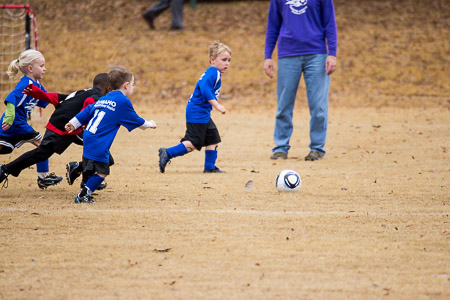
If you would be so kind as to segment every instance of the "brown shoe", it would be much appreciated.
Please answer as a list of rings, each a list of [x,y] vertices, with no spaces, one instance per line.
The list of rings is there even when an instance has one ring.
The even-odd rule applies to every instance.
[[[276,152],[270,157],[272,160],[283,159],[287,159],[287,154],[283,152]]]
[[[310,151],[310,153],[305,157],[305,161],[314,161],[319,160],[323,158],[323,154],[319,152],[315,151]]]

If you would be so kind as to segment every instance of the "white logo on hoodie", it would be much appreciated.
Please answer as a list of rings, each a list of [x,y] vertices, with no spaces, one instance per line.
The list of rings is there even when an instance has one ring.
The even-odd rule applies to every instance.
[[[289,5],[289,9],[290,8],[292,13],[298,15],[304,14],[306,12],[307,8],[306,3],[307,5],[307,0],[287,0],[285,5]]]

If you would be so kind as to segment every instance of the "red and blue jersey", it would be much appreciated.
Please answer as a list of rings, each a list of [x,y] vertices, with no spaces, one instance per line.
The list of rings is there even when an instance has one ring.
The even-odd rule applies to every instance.
[[[207,100],[217,100],[219,99],[221,84],[221,73],[217,68],[210,66],[201,76],[196,84],[195,89],[189,100],[187,104],[186,111],[186,122],[193,123],[208,123],[211,118],[211,114],[212,106]]]
[[[74,117],[83,125],[88,124],[84,132],[83,141],[83,157],[96,161],[108,163],[110,155],[110,148],[120,127],[123,126],[130,131],[144,124],[145,120],[137,115],[130,100],[120,91],[113,91],[100,98],[95,103],[88,106]]]
[[[18,82],[13,91],[10,92],[4,101],[6,106],[6,102],[12,103],[15,107],[15,116],[14,121],[12,125],[8,130],[4,131],[0,128],[0,135],[10,137],[27,134],[33,130],[33,129],[28,123],[32,111],[35,106],[37,106],[45,108],[48,104],[48,102],[39,100],[31,96],[22,93],[25,88],[30,84],[34,85],[45,91],[43,85],[38,81],[34,81],[29,77],[23,76],[19,82]],[[3,124],[3,119],[5,114],[3,114],[0,120],[0,124]]]

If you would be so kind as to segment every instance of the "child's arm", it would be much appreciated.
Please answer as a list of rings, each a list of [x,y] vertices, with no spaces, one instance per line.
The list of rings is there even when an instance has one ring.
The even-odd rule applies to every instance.
[[[83,105],[82,110],[84,110],[87,106],[92,104],[96,102],[96,100],[94,98],[90,97],[88,98],[86,98]]]
[[[226,112],[226,110],[224,106],[220,104],[217,100],[208,100],[209,103],[217,110],[223,114],[227,113]]]
[[[9,129],[12,125],[14,121],[15,117],[15,108],[14,104],[10,103],[11,102],[6,102],[6,107],[5,114],[3,120],[2,127],[1,127],[3,131],[5,131]]]
[[[93,105],[89,105],[83,110],[70,120],[65,126],[65,128],[68,133],[72,133],[75,130],[82,126],[87,124],[89,122],[90,118],[89,118]]]
[[[144,130],[148,128],[156,129],[155,128],[157,127],[155,121],[152,120],[146,121],[145,120],[144,124],[137,128]]]
[[[23,91],[22,93],[33,97],[36,99],[42,100],[50,103],[57,107],[59,103],[59,98],[57,93],[51,93],[45,92],[38,87],[32,84],[29,84]]]

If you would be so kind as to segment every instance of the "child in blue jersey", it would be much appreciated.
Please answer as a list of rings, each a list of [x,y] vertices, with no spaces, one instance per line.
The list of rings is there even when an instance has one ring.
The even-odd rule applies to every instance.
[[[217,159],[217,145],[221,141],[219,133],[211,117],[211,111],[213,107],[224,115],[226,111],[225,107],[218,102],[221,86],[221,74],[226,72],[230,64],[231,58],[231,51],[229,47],[217,41],[209,46],[209,56],[210,66],[200,77],[190,98],[186,107],[186,133],[179,144],[170,148],[159,148],[159,168],[161,173],[165,173],[165,168],[172,158],[183,155],[194,150],[201,150],[205,145],[205,152],[204,173],[220,173],[224,172],[214,165]]]
[[[83,111],[79,113],[66,124],[66,129],[69,133],[86,124],[87,126],[83,136],[83,158],[82,165],[84,171],[94,173],[88,180],[75,199],[75,203],[95,203],[92,198],[92,194],[99,186],[110,172],[109,166],[110,158],[110,148],[120,127],[123,126],[130,131],[136,128],[144,129],[157,127],[153,120],[147,121],[137,115],[129,98],[133,92],[135,79],[132,73],[123,66],[116,66],[108,74],[108,78],[112,91],[97,100],[97,102],[86,107]]]
[[[28,124],[28,120],[34,107],[37,106],[45,108],[48,104],[48,102],[38,100],[29,95],[23,94],[24,89],[30,84],[34,85],[45,91],[39,80],[43,78],[46,70],[44,56],[38,51],[31,49],[21,53],[18,59],[12,61],[8,68],[7,74],[10,78],[14,78],[19,71],[24,75],[17,84],[12,92],[10,92],[4,101],[6,108],[4,113],[0,119],[1,126],[0,135],[0,154],[8,154],[12,152],[14,148],[18,148],[26,142],[31,143],[37,147],[39,146],[42,140],[41,134],[37,132]],[[49,174],[48,160],[36,163],[38,175],[38,186],[42,189],[60,182],[63,177],[57,176],[53,173]],[[2,171],[2,167],[0,164],[0,182],[7,178],[7,174]]]

